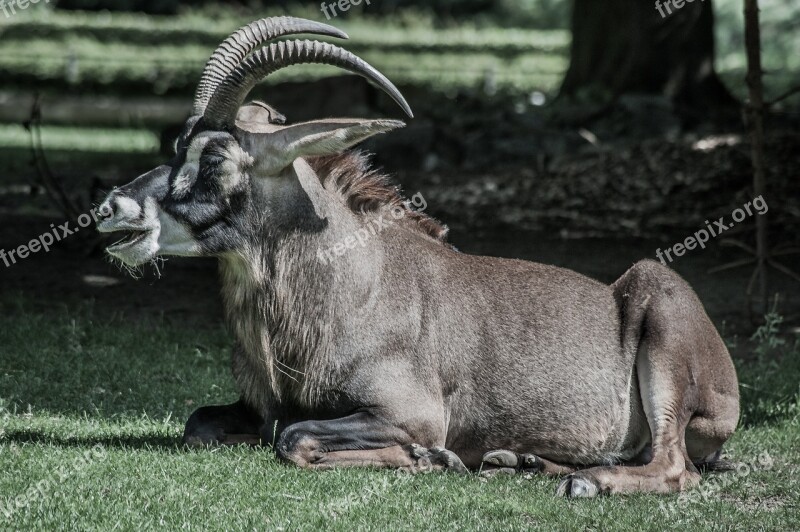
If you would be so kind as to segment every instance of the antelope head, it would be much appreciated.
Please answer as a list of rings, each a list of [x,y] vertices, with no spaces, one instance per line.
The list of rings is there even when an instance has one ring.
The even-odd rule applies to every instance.
[[[107,249],[109,254],[127,266],[136,267],[161,256],[218,256],[246,245],[256,226],[264,223],[266,212],[279,210],[294,177],[292,166],[298,159],[340,153],[371,136],[403,126],[403,122],[392,120],[330,119],[288,125],[282,116],[266,104],[242,105],[251,89],[264,78],[282,68],[301,63],[318,63],[336,66],[360,75],[386,92],[412,117],[411,109],[396,87],[377,70],[350,52],[332,44],[306,40],[289,40],[272,43],[254,52],[261,43],[292,34],[316,34],[345,39],[347,35],[331,26],[297,18],[281,17],[259,20],[241,28],[222,43],[207,62],[196,92],[192,113],[177,140],[173,159],[111,192],[99,209],[105,218],[97,224],[102,233],[119,233],[125,237]]]

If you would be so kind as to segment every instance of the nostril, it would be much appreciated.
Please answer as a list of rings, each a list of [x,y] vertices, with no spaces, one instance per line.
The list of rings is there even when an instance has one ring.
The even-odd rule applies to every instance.
[[[97,211],[98,217],[103,221],[111,220],[114,216],[116,209],[116,202],[113,193],[98,207]]]
[[[114,211],[112,204],[109,202],[108,204],[101,205],[100,211],[100,215],[105,218],[108,218],[114,215]]]
[[[97,229],[101,232],[113,232],[117,230],[129,229],[141,226],[145,221],[143,218],[143,207],[135,200],[124,194],[117,192],[112,192],[98,208],[97,213],[98,222]]]

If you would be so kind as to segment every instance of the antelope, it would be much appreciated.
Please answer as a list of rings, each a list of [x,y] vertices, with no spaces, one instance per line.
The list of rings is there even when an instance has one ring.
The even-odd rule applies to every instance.
[[[139,267],[161,256],[217,257],[226,321],[233,337],[232,372],[241,398],[234,404],[199,408],[188,418],[183,439],[187,445],[270,444],[282,460],[310,469],[371,467],[495,474],[536,473],[561,476],[556,493],[572,498],[614,493],[682,491],[700,482],[699,465],[713,464],[738,424],[739,402],[737,376],[728,350],[691,287],[671,269],[649,259],[636,263],[610,286],[562,268],[525,261],[463,254],[447,243],[447,227],[413,208],[355,146],[366,139],[405,126],[399,120],[334,118],[293,124],[266,103],[243,103],[253,87],[272,72],[300,63],[331,64],[363,77],[389,95],[411,119],[414,115],[400,91],[376,69],[338,45],[314,40],[274,40],[288,35],[311,34],[344,39],[348,36],[330,25],[289,17],[261,19],[239,29],[221,44],[207,62],[196,92],[192,115],[186,122],[171,160],[110,193],[102,205],[98,231],[124,236],[106,251],[127,267]],[[340,243],[392,211],[403,218],[333,260],[319,261],[316,252]]]

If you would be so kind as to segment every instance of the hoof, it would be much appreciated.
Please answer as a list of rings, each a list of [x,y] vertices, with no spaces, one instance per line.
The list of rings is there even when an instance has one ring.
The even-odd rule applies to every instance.
[[[496,476],[515,475],[519,472],[513,468],[499,467],[501,468],[482,469],[479,474],[480,477],[485,478],[492,478]]]
[[[410,453],[412,457],[417,459],[424,458],[430,456],[430,451],[426,448],[415,443],[410,445]]]
[[[441,448],[433,448],[431,451],[430,459],[433,464],[441,466],[445,470],[461,474],[467,474],[469,471],[458,456],[454,452]]]
[[[438,447],[428,449],[417,444],[411,444],[410,449],[410,456],[418,460],[418,466],[421,471],[432,470],[444,470],[462,474],[467,474],[469,471],[458,456],[454,452]]]
[[[507,450],[496,450],[485,453],[482,459],[483,464],[492,468],[481,472],[487,474],[483,476],[493,476],[498,473],[489,473],[495,471],[507,474],[511,474],[519,472],[528,473],[533,473],[538,472],[542,469],[542,465],[540,461],[535,455],[529,454],[519,454],[515,452]]]
[[[555,493],[559,496],[563,496],[573,498],[590,498],[595,497],[600,494],[600,489],[596,482],[589,478],[581,476],[571,475],[561,481]]]
[[[488,452],[483,456],[482,461],[484,463],[500,467],[511,468],[517,468],[520,461],[518,453],[506,450],[497,450]]]
[[[219,446],[223,443],[224,435],[221,431],[207,430],[200,429],[192,431],[186,430],[182,438],[182,444],[191,448],[206,448]]]

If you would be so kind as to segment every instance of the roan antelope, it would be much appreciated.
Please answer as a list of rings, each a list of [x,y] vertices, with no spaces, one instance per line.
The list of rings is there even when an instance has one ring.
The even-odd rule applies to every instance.
[[[312,33],[346,39],[346,35],[329,25],[283,17],[260,20],[237,31],[212,54],[198,86],[193,112],[177,142],[175,158],[111,193],[100,209],[108,215],[97,227],[101,232],[126,234],[108,253],[128,266],[142,265],[161,255],[218,257],[227,320],[235,340],[231,367],[242,398],[232,405],[200,408],[188,419],[184,439],[187,444],[275,443],[279,457],[306,468],[369,466],[506,472],[533,471],[564,476],[557,492],[569,496],[592,496],[603,493],[676,492],[700,481],[697,465],[713,463],[736,427],[739,410],[738,381],[729,353],[693,290],[673,271],[653,261],[638,262],[610,287],[565,269],[530,262],[461,254],[446,243],[446,227],[413,209],[359,153],[349,150],[366,138],[404,126],[397,120],[332,119],[290,124],[268,104],[242,104],[250,90],[265,76],[297,63],[326,63],[360,74],[390,95],[410,117],[411,109],[395,86],[371,66],[338,46],[314,41],[286,40],[255,50],[262,43],[291,34]],[[333,248],[381,217],[400,211],[403,217],[332,261],[319,261],[316,250]]]

